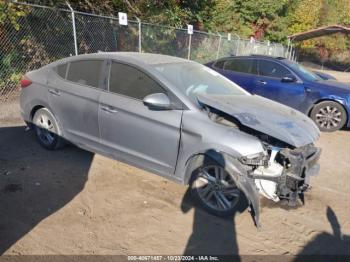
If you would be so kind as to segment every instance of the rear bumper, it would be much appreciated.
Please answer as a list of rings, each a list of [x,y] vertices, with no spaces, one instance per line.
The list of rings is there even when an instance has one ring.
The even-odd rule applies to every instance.
[[[22,118],[25,122],[29,122],[30,121],[29,117],[30,118],[28,114],[26,114],[24,110],[21,108],[20,109],[20,113]]]
[[[30,112],[27,107],[26,109],[26,105],[29,103],[26,103],[25,94],[24,96],[24,91],[22,90],[20,94],[19,100],[20,102],[19,101],[20,109],[20,113],[22,118],[25,122],[29,122],[31,120],[30,117]]]

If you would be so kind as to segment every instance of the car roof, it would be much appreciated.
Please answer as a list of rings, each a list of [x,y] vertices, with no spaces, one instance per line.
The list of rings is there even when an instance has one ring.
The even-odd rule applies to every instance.
[[[220,60],[230,58],[258,58],[269,59],[283,61],[283,60],[287,60],[287,59],[283,57],[279,57],[266,55],[251,54],[253,55],[240,56],[236,56],[224,57],[217,60]]]
[[[186,107],[192,109],[196,109],[196,107],[190,100],[186,95],[182,94],[175,85],[164,77],[159,71],[155,69],[152,65],[165,64],[175,64],[194,63],[199,64],[196,62],[176,57],[166,55],[146,53],[130,52],[100,52],[98,53],[84,54],[65,58],[56,61],[43,67],[44,68],[46,67],[53,68],[59,65],[76,61],[88,60],[103,59],[114,59],[120,62],[124,62],[138,67],[147,71],[163,83],[184,103]]]
[[[132,52],[100,52],[98,53],[85,54],[74,56],[69,57],[56,61],[58,62],[53,64],[59,64],[69,62],[90,59],[115,59],[121,61],[130,62],[138,64],[150,65],[163,64],[187,63],[193,62],[186,59],[171,56],[167,55],[157,54],[146,53]]]

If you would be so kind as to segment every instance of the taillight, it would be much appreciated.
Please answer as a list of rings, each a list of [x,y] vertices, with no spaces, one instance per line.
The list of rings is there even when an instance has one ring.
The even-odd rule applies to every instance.
[[[32,84],[32,81],[27,78],[25,76],[21,78],[23,79],[20,80],[20,84],[22,88],[28,87],[28,86]]]

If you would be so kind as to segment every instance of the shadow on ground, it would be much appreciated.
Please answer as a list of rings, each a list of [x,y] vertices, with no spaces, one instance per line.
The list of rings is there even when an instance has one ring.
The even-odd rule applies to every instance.
[[[182,200],[181,207],[182,212],[186,213],[192,209],[194,209],[193,230],[184,251],[184,255],[238,255],[238,247],[236,237],[235,218],[236,214],[242,213],[247,208],[248,204],[245,198],[241,197],[232,215],[228,217],[222,218],[214,216],[203,210],[191,195],[191,190],[189,186]],[[213,161],[208,158],[203,158],[203,166],[209,166],[213,165]],[[225,166],[224,158],[219,154],[215,157],[220,161],[221,165]],[[235,257],[235,261],[240,261],[239,256]],[[195,170],[193,174],[200,171]]]
[[[25,132],[24,126],[18,126],[14,127],[4,127],[0,128],[0,215],[0,255],[10,248],[13,244],[34,228],[40,222],[63,207],[82,191],[88,178],[88,174],[93,157],[93,154],[71,146],[66,147],[62,150],[49,152],[41,147],[37,142],[32,132]]]
[[[327,257],[327,255],[338,256],[347,255],[343,259],[338,261],[349,261],[350,249],[350,236],[342,234],[340,224],[335,213],[331,207],[327,207],[327,218],[332,228],[333,234],[325,232],[318,235],[306,245],[303,249],[298,255],[295,261],[310,261],[309,255],[320,255],[320,257],[312,257],[315,259],[311,261],[330,261],[331,261],[332,257]]]

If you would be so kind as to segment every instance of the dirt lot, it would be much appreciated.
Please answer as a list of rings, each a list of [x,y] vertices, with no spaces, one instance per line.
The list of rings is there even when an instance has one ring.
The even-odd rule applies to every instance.
[[[31,132],[26,132],[15,109],[16,105],[0,110],[9,113],[10,117],[2,116],[0,130],[0,254],[170,254],[199,253],[224,254],[350,254],[350,153],[350,131],[342,131],[330,134],[323,134],[317,145],[323,148],[320,176],[312,178],[313,189],[306,196],[306,205],[295,209],[285,208],[267,201],[262,201],[263,207],[261,215],[262,228],[258,231],[253,225],[252,219],[246,210],[230,219],[225,220],[214,217],[194,206],[187,196],[187,187],[175,184],[157,176],[107,158],[87,152],[71,146],[55,152],[46,151],[39,146]]]

